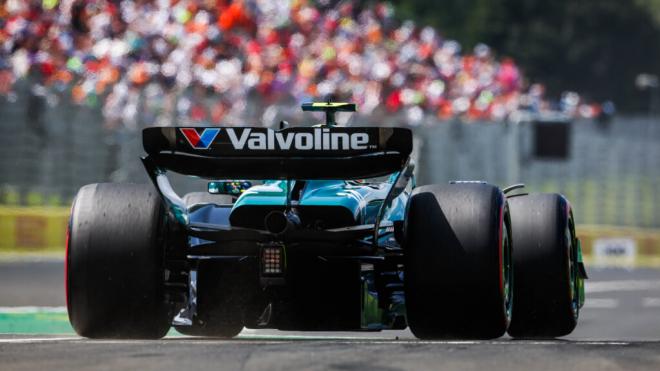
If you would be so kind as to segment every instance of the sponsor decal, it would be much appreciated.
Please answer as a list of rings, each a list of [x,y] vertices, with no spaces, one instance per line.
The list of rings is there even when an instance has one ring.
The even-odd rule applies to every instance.
[[[314,128],[313,132],[279,132],[269,129],[265,132],[261,131],[254,131],[250,128],[235,129],[227,127],[226,131],[229,139],[232,145],[235,150],[271,150],[275,151],[290,150],[296,150],[300,151],[311,150],[315,151],[332,150],[364,150],[370,148],[369,143],[369,134],[365,132],[356,132],[352,133],[340,132],[334,132],[326,128]]]
[[[211,145],[215,142],[217,150],[217,145],[231,145],[235,151],[247,150],[254,151],[326,151],[349,150],[364,150],[377,148],[376,144],[370,143],[371,138],[368,132],[348,132],[334,131],[328,128],[311,128],[307,130],[295,131],[294,130],[281,132],[270,129],[238,128],[206,128],[202,129],[196,128],[178,128],[193,149],[210,149]],[[226,133],[219,137],[221,129]]]
[[[192,147],[196,149],[208,149],[215,139],[220,132],[220,128],[206,128],[199,134],[196,129],[192,128],[181,128],[180,130],[187,140]]]

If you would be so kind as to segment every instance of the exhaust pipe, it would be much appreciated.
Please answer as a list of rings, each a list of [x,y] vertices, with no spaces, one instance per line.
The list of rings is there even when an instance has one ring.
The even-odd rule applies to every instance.
[[[272,211],[265,216],[264,223],[266,230],[274,234],[282,234],[289,230],[295,229],[300,226],[300,219],[296,213],[290,212]]]

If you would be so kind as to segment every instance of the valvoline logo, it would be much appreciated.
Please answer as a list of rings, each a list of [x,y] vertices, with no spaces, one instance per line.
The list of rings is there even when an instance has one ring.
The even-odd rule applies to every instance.
[[[198,133],[197,129],[193,128],[180,128],[181,133],[183,134],[191,146],[196,149],[208,149],[215,139],[220,132],[220,128],[206,128],[202,130],[201,134]]]

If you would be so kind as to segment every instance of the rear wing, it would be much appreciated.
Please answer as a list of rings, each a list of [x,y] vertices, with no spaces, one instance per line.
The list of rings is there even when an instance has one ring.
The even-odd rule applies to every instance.
[[[406,164],[412,150],[412,132],[405,128],[345,127],[321,127],[286,128],[281,130],[258,127],[158,127],[143,129],[143,146],[148,155],[146,159],[156,168],[211,179],[355,179],[376,177],[400,171]]]

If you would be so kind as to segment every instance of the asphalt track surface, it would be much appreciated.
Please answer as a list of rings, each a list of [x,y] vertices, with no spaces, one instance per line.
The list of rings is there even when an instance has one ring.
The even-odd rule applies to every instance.
[[[129,369],[134,370],[362,370],[501,370],[660,370],[660,269],[592,269],[587,286],[587,304],[583,309],[578,327],[570,336],[555,340],[513,340],[506,337],[493,341],[418,341],[407,331],[319,333],[264,330],[244,330],[237,339],[224,340],[171,336],[159,341],[93,341],[79,338],[67,331],[62,334],[44,334],[37,328],[21,334],[0,334],[0,370],[70,369],[101,370]],[[0,262],[0,332],[4,332],[1,318],[11,321],[12,314],[38,307],[54,308],[64,318],[63,269],[61,261]]]

